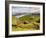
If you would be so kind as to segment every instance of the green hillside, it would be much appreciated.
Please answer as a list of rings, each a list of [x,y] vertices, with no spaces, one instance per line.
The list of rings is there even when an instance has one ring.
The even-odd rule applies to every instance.
[[[19,20],[24,21],[30,21],[28,22],[33,21],[37,21],[41,18],[38,16],[34,16],[36,15],[32,16],[34,15],[25,15],[27,16],[20,17]]]
[[[15,31],[19,31],[32,30],[39,30],[40,28],[39,24],[40,26],[40,16],[38,15],[26,15],[19,18],[15,18],[15,17],[11,19],[13,19],[12,22],[13,23],[12,26],[13,29],[11,30]]]

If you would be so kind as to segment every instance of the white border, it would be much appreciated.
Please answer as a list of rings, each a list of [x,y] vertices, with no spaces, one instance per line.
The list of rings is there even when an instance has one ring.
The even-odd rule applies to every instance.
[[[43,18],[43,9],[42,5],[29,5],[17,4],[9,4],[9,35],[14,35],[25,34],[32,34],[39,33],[43,33],[43,20],[42,22]],[[39,7],[40,9],[40,30],[30,31],[20,31],[12,32],[12,6],[13,6],[17,7],[16,6],[20,7],[18,6],[23,7]]]

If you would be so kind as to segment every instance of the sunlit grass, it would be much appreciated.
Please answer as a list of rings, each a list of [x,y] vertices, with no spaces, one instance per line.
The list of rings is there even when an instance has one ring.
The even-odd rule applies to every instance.
[[[30,16],[26,15],[28,16],[22,16],[24,17],[17,18],[14,16],[12,16],[12,31],[20,31],[33,30],[39,30],[40,28],[40,16]]]

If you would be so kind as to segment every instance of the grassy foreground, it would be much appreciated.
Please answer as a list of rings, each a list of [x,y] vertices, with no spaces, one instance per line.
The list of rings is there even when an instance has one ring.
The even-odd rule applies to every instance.
[[[25,15],[27,16],[23,16],[19,18],[17,18],[14,16],[12,16],[12,31],[20,31],[33,30],[39,30],[40,28],[40,16],[37,16],[33,15],[35,16]]]

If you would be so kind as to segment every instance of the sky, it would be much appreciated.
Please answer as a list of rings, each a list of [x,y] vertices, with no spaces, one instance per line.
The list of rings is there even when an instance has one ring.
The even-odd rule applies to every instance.
[[[35,11],[35,12],[40,10],[38,9],[40,8],[30,7],[12,7],[12,13],[13,15],[19,13],[31,13]]]

